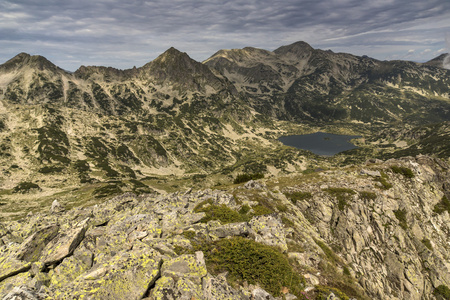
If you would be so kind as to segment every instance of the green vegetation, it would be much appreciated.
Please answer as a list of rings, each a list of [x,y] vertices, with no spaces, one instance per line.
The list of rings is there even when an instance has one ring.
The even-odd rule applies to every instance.
[[[415,176],[411,169],[405,167],[397,166],[391,166],[391,170],[395,173],[400,174],[408,178],[414,178]]]
[[[393,211],[395,216],[398,220],[399,222],[399,226],[405,230],[408,228],[406,217],[406,210],[404,209],[401,209]]]
[[[94,190],[93,194],[95,198],[100,199],[98,198],[103,198],[115,196],[122,193],[122,191],[119,185],[121,184],[110,184],[98,188]]]
[[[450,300],[450,288],[445,285],[440,285],[434,290],[433,295],[437,296],[441,296],[446,300]]]
[[[341,260],[326,244],[319,240],[316,240],[316,244],[322,249],[326,256],[328,260],[334,264],[340,263],[341,261]]]
[[[264,178],[264,175],[260,173],[250,174],[245,173],[241,174],[238,174],[234,180],[233,184],[238,184],[250,181],[251,180],[255,180]]]
[[[32,192],[36,191],[40,191],[41,189],[38,185],[31,182],[22,182],[18,184],[18,185],[14,187],[12,192],[15,193],[19,193],[23,194]]]
[[[39,169],[38,172],[44,174],[49,174],[58,173],[65,169],[63,168],[65,167],[57,166],[46,166]]]
[[[257,206],[252,207],[253,211],[253,215],[256,216],[261,215],[265,215],[273,213],[273,211],[269,208],[261,204],[255,205]]]
[[[223,224],[231,223],[248,221],[248,218],[244,215],[237,212],[231,209],[227,205],[222,204],[222,205],[206,205],[200,208],[196,209],[196,212],[205,212],[206,216],[200,221],[205,223],[212,220],[219,220]]]
[[[432,252],[433,248],[431,244],[431,241],[429,239],[425,238],[423,240],[422,238],[422,243],[430,250],[431,250]]]
[[[380,172],[382,177],[378,177],[373,180],[378,181],[381,185],[381,187],[380,188],[384,190],[388,190],[393,187],[392,184],[387,181],[388,177],[388,175],[382,171]]]
[[[450,213],[450,200],[444,195],[439,203],[437,203],[434,207],[433,211],[438,214],[441,214],[446,211]]]
[[[299,296],[305,285],[305,281],[303,277],[298,274],[289,263],[287,257],[280,252],[277,248],[265,245],[240,237],[235,237],[228,239],[224,239],[211,243],[206,243],[199,245],[199,249],[204,252],[208,269],[214,274],[229,271],[228,279],[233,283],[242,284],[245,280],[250,284],[258,284],[264,289],[275,296],[280,296],[283,287],[287,287],[292,294]]]
[[[298,200],[299,201],[303,201],[312,198],[312,194],[309,192],[301,192],[300,191],[296,192],[284,193],[287,198],[290,199],[293,204],[296,204]]]
[[[354,190],[346,188],[326,188],[328,189],[324,189],[324,191],[328,192],[330,195],[338,200],[338,206],[339,210],[343,211],[348,204],[348,200],[350,200],[352,195],[357,194]]]
[[[67,135],[57,127],[58,123],[62,123],[59,119],[56,123],[51,126],[44,126],[37,129],[38,135],[39,144],[37,150],[40,155],[40,159],[44,162],[59,162],[65,164],[70,163],[70,160],[66,157],[69,153],[68,146],[69,148],[69,141]]]
[[[359,193],[360,198],[364,200],[372,200],[376,199],[377,195],[373,192],[361,191]]]
[[[315,287],[317,291],[316,300],[325,300],[330,299],[329,296],[331,293],[335,294],[335,296],[342,300],[349,300],[349,297],[343,293],[343,292],[336,288],[335,288],[319,285]]]

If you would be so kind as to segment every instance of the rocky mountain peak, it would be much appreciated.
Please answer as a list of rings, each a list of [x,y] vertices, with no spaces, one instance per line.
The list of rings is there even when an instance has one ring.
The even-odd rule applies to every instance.
[[[51,70],[55,70],[59,69],[59,68],[43,56],[37,55],[32,55],[22,52],[6,62],[2,65],[0,65],[0,70],[9,71],[26,67],[35,68],[33,69],[43,70],[47,69]]]
[[[301,55],[305,53],[309,53],[313,51],[314,49],[308,43],[301,41],[289,45],[283,46],[282,46],[273,51],[278,55],[285,55],[290,54]]]
[[[213,73],[209,67],[190,58],[188,54],[180,51],[173,47],[171,47],[166,51],[155,59],[141,68],[140,69],[140,77],[152,77],[158,84],[169,83],[178,88],[180,87],[195,91],[204,90],[206,85],[214,87],[218,87],[223,84]]]
[[[136,68],[124,70],[117,69],[112,67],[94,66],[82,66],[77,70],[73,73],[80,78],[85,79],[92,78],[90,79],[99,78],[106,81],[115,80],[121,80],[126,79],[135,74],[137,74],[137,70]]]
[[[444,64],[445,61],[450,55],[449,53],[444,53],[436,57],[425,63],[423,64],[437,67],[445,67]]]
[[[171,47],[163,53],[156,58],[152,63],[158,63],[162,64],[167,63],[169,64],[174,62],[177,61],[183,60],[187,62],[191,60],[192,60],[188,55],[187,53],[179,51],[179,50],[173,47]]]

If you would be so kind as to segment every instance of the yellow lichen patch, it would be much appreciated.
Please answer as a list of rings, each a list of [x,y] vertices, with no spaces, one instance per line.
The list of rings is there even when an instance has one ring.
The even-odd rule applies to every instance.
[[[71,285],[66,287],[64,294],[69,295],[78,290],[80,296],[84,295],[88,297],[95,295],[95,299],[141,299],[144,295],[151,283],[158,277],[160,265],[162,261],[160,257],[155,257],[153,252],[142,249],[142,251],[130,252],[121,252],[106,261],[106,256],[102,266],[99,270],[99,274],[94,274],[96,270],[84,276],[78,277]]]
[[[8,293],[10,289],[12,289],[14,286],[18,286],[26,284],[31,278],[30,274],[29,272],[25,272],[19,274],[12,277],[10,277],[0,282],[0,295],[4,295]]]

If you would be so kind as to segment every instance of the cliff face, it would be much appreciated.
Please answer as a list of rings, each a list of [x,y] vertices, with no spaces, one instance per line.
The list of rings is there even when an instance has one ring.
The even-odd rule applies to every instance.
[[[323,299],[332,294],[341,299],[443,299],[433,291],[440,286],[450,286],[450,205],[446,197],[450,193],[449,164],[426,156],[396,160],[369,162],[365,165],[248,182],[242,186],[231,186],[224,190],[186,191],[163,195],[122,195],[97,206],[66,210],[55,201],[48,213],[31,214],[23,220],[2,223],[0,229],[0,295],[10,300],[15,295],[28,295],[26,299],[69,299],[86,297],[92,299],[270,299],[283,296],[287,299]],[[275,262],[255,271],[259,261]],[[247,252],[259,258],[249,265]],[[290,274],[291,280],[276,276],[280,274]],[[268,271],[274,280],[265,280]]]

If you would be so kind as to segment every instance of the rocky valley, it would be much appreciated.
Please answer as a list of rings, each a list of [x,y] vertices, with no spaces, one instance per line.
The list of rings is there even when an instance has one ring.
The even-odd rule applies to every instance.
[[[371,58],[314,49],[302,41],[270,51],[253,48],[221,50],[201,64],[173,47],[142,67],[125,70],[96,66],[83,66],[73,73],[60,69],[45,58],[21,53],[0,66],[0,296],[7,299],[123,299],[450,299],[450,232],[449,171],[450,71],[442,67],[443,56],[424,64],[404,61],[379,61]],[[328,158],[283,145],[277,138],[284,135],[311,133],[316,131],[363,136],[353,141],[359,147]]]

